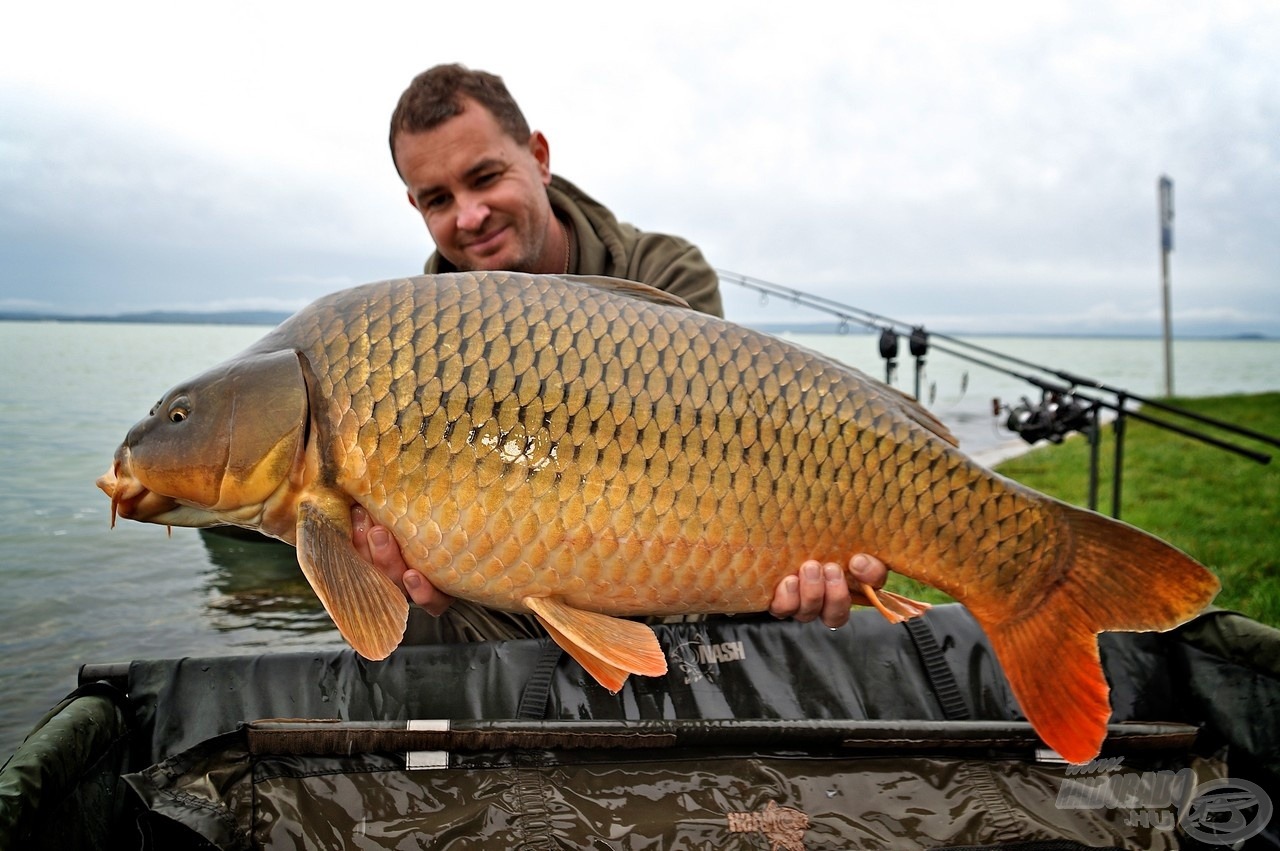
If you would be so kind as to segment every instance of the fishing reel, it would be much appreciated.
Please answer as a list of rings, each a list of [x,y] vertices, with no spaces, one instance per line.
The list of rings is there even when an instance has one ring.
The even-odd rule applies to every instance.
[[[1005,426],[1031,444],[1044,440],[1057,444],[1073,431],[1085,431],[1092,426],[1092,405],[1080,401],[1069,392],[1058,392],[1045,390],[1039,404],[1033,404],[1025,395],[1019,404],[1007,407],[1001,405],[998,399],[994,400],[994,414],[999,416],[1002,410],[1008,410]]]

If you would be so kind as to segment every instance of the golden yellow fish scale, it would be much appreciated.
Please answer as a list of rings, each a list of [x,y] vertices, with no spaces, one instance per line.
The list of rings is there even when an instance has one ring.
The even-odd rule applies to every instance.
[[[808,558],[843,561],[859,550],[878,553],[895,568],[964,599],[980,588],[999,594],[1016,593],[1011,571],[1054,567],[1054,533],[1034,495],[979,468],[921,424],[929,415],[859,372],[779,340],[690,311],[550,278],[492,275],[436,277],[357,288],[323,300],[281,328],[311,360],[333,438],[331,463],[338,482],[404,542],[405,556],[444,590],[500,608],[522,610],[524,596],[555,596],[578,608],[621,614],[764,610],[777,580]]]

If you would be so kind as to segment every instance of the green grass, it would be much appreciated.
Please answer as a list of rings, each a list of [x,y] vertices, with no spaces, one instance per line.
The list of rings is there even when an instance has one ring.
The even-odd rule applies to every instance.
[[[1267,466],[1135,418],[1126,418],[1120,501],[1121,519],[1170,542],[1206,565],[1219,579],[1223,587],[1214,603],[1280,628],[1280,448],[1226,432],[1146,406],[1139,412],[1276,457]],[[999,473],[1072,504],[1088,506],[1090,446],[1086,438],[1076,434],[1062,444],[1037,448],[996,468]],[[1171,404],[1268,435],[1280,436],[1280,392],[1254,395],[1168,400]],[[1110,515],[1115,443],[1113,427],[1104,425],[1099,456],[1099,512]],[[888,586],[899,593],[935,602],[947,600],[934,590],[896,575]]]

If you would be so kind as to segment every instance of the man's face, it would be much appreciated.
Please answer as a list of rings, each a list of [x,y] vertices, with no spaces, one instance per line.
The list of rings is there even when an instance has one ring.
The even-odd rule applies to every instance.
[[[537,273],[557,273],[563,271],[563,255],[552,257],[548,244],[553,222],[545,187],[550,182],[549,151],[545,138],[537,132],[523,145],[504,132],[488,110],[468,99],[463,112],[428,132],[397,134],[394,145],[394,159],[406,184],[409,201],[421,214],[440,254],[460,270],[504,270]]]

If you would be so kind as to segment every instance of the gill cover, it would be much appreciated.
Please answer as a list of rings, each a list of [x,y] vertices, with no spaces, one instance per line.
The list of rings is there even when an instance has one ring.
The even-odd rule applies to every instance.
[[[129,433],[117,457],[127,456],[132,475],[148,490],[209,510],[230,510],[263,503],[289,475],[304,445],[309,413],[305,382],[297,351],[289,350],[244,356],[225,363],[169,391]]]

